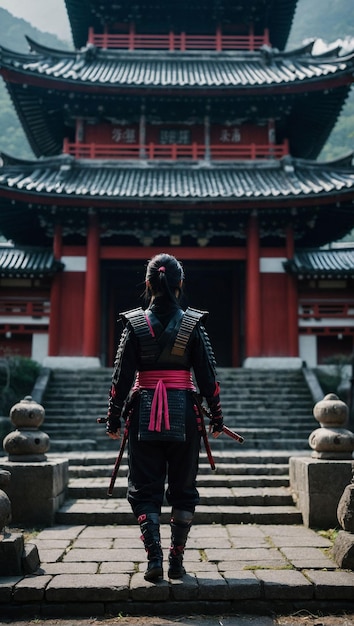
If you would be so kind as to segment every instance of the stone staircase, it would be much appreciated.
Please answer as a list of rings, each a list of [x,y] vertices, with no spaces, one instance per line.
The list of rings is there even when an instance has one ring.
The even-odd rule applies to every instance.
[[[272,450],[297,449],[308,449],[307,438],[316,425],[312,414],[313,400],[302,370],[259,370],[230,368],[218,369],[218,376],[221,387],[221,397],[225,421],[228,426],[244,436],[246,449]],[[111,442],[106,435],[104,426],[96,423],[96,418],[106,416],[108,392],[110,385],[111,369],[101,368],[75,371],[60,370],[53,371],[42,403],[45,409],[45,418],[44,429],[51,438],[51,449],[55,451],[80,450],[112,450]],[[216,448],[235,450],[235,441],[223,435],[215,442]]]
[[[271,370],[219,369],[220,387],[225,423],[245,437],[245,443],[241,445],[224,435],[210,442],[216,466],[216,472],[211,471],[205,452],[202,447],[198,486],[201,499],[195,518],[197,524],[222,523],[298,524],[302,522],[301,514],[295,507],[289,485],[288,465],[290,455],[309,456],[308,436],[317,426],[312,414],[314,402],[302,370]],[[134,524],[135,520],[126,501],[127,474],[126,453],[123,459],[112,498],[107,497],[107,491],[119,444],[106,437],[104,426],[96,424],[96,417],[105,417],[111,370],[102,368],[98,370],[71,371],[63,370],[53,371],[46,393],[42,401],[46,414],[43,430],[49,434],[51,441],[51,456],[64,454],[69,460],[70,480],[65,503],[57,513],[56,521],[60,524]],[[162,523],[169,520],[169,507],[163,506]]]

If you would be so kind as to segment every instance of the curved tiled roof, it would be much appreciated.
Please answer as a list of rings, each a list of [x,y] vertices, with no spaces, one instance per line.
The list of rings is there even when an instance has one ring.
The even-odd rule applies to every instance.
[[[285,156],[282,160],[226,162],[186,162],[132,161],[81,160],[65,155],[33,161],[19,160],[3,155],[3,166],[0,170],[0,192],[10,191],[17,196],[23,194],[29,197],[47,196],[59,202],[64,198],[80,198],[101,200],[112,204],[118,200],[137,201],[175,200],[180,201],[191,200],[206,201],[241,200],[246,203],[266,200],[281,204],[286,200],[303,200],[309,198],[319,199],[354,193],[354,169],[351,163],[351,155],[340,161],[329,163],[310,162]]]
[[[336,276],[343,277],[354,276],[354,247],[342,248],[324,250],[318,249],[300,250],[296,252],[293,259],[284,263],[285,269],[290,273],[305,277],[328,277],[335,278]]]
[[[161,0],[141,0],[133,2],[129,0],[120,0],[119,3],[111,0],[65,0],[75,46],[79,49],[86,44],[88,29],[92,25],[98,33],[102,31],[102,24],[112,22],[112,15],[117,22],[133,22],[143,24],[144,28],[152,22],[154,27],[159,26],[159,21],[165,29],[167,24],[172,24],[175,29],[179,28],[183,31],[189,28],[193,33],[193,27],[200,28],[200,16],[203,15],[203,21],[206,26],[215,26],[216,22],[254,24],[257,32],[263,33],[265,28],[269,28],[271,43],[280,49],[284,48],[288,37],[298,0],[246,0],[235,2],[227,0],[196,0],[192,3],[188,0],[180,0],[176,2]]]
[[[300,49],[285,53],[266,47],[254,52],[182,52],[105,50],[90,46],[79,52],[64,51],[48,48],[29,40],[31,52],[26,54],[14,52],[0,46],[0,68],[9,82],[8,72],[13,72],[17,76],[24,75],[29,85],[35,78],[48,88],[62,82],[68,89],[93,88],[105,92],[114,89],[116,93],[130,88],[157,90],[164,89],[192,90],[214,89],[218,91],[228,89],[247,92],[267,88],[274,90],[288,89],[304,83],[322,83],[324,79],[338,75],[351,75],[354,68],[354,52],[340,57],[338,47],[329,54],[312,55],[312,43]]]
[[[63,264],[55,260],[51,250],[40,248],[33,248],[31,247],[21,248],[0,244],[0,277],[31,277],[52,276],[63,268]]]
[[[29,161],[22,161],[3,156],[4,165],[0,170],[0,231],[6,237],[22,244],[32,242],[44,246],[52,237],[52,229],[58,213],[63,213],[64,223],[75,224],[74,233],[84,232],[88,211],[92,206],[106,215],[113,228],[116,220],[123,220],[126,224],[150,213],[156,215],[155,219],[165,221],[172,210],[181,210],[187,215],[219,216],[225,224],[226,232],[230,221],[242,221],[250,211],[257,209],[264,224],[264,232],[270,236],[290,220],[294,222],[296,245],[321,245],[342,237],[354,228],[354,170],[349,157],[341,162],[322,164],[287,157],[277,161],[207,163],[203,162],[175,163],[149,161],[141,162],[130,162],[79,160],[66,156]]]
[[[118,199],[135,200],[177,199],[222,200],[241,199],[245,201],[264,200],[282,202],[286,199],[318,198],[341,193],[352,193],[354,189],[354,169],[349,163],[351,156],[339,162],[329,163],[308,162],[287,157],[280,160],[229,162],[179,162],[131,161],[81,160],[65,155],[33,161],[20,160],[2,155],[4,164],[0,171],[0,190],[10,189],[14,192],[33,196],[44,195],[58,198],[75,197],[94,198],[114,202]]]

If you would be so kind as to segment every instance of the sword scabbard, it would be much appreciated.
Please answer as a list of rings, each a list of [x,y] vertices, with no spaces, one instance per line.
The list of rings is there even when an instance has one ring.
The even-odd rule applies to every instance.
[[[129,426],[129,417],[125,424],[124,432],[120,447],[118,456],[115,463],[112,473],[110,483],[107,492],[107,496],[112,496],[115,483],[123,456],[128,436]]]

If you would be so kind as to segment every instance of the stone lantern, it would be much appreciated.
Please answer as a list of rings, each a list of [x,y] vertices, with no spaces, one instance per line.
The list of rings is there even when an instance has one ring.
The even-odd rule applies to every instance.
[[[45,413],[44,408],[39,404],[33,400],[31,396],[26,396],[25,398],[13,406],[10,412],[10,418],[16,429],[11,432],[4,438],[3,445],[4,450],[8,453],[8,457],[10,461],[22,462],[35,461],[45,461],[46,457],[45,453],[49,450],[50,444],[49,436],[45,433],[39,430],[39,428],[43,422]]]
[[[294,497],[302,513],[304,525],[313,528],[333,528],[337,526],[337,507],[343,491],[350,481],[352,470],[352,455],[354,448],[354,434],[346,428],[349,411],[347,405],[338,398],[334,393],[330,393],[314,405],[313,414],[320,426],[310,434],[308,441],[312,450],[311,457],[290,457],[289,464],[290,485]]]
[[[29,395],[13,406],[10,412],[10,418],[15,429],[4,438],[3,447],[8,455],[8,459],[0,462],[0,469],[11,471],[12,479],[7,489],[7,494],[11,502],[12,516],[12,522],[17,525],[34,526],[54,523],[56,512],[64,501],[68,482],[68,459],[60,458],[47,458],[46,454],[50,446],[49,436],[39,429],[44,420],[45,412],[44,408]]]
[[[309,438],[309,445],[313,450],[312,457],[322,459],[351,459],[354,448],[354,434],[345,428],[348,421],[348,406],[338,398],[336,394],[330,393],[315,405],[313,412],[315,419],[319,422],[321,427],[312,432]]]

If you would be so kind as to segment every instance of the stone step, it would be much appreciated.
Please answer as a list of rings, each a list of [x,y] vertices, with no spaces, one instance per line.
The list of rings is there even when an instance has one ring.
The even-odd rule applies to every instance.
[[[50,451],[60,453],[66,453],[70,451],[88,451],[111,450],[111,441],[107,438],[101,440],[97,438],[90,439],[74,438],[70,435],[70,439],[50,439]],[[278,439],[263,438],[259,439],[251,439],[243,444],[243,447],[249,450],[258,450],[256,451],[269,450],[274,451],[286,449],[290,449],[307,452],[309,448],[307,438],[287,438]],[[225,437],[222,442],[218,443],[218,448],[225,450],[234,450],[235,444],[233,440]]]
[[[308,428],[307,425],[295,424],[290,424],[292,423],[277,427],[266,427],[261,425],[253,427],[244,427],[240,428],[237,424],[238,431],[242,430],[242,435],[246,441],[251,439],[269,437],[284,437],[288,438],[293,435],[300,437],[308,437],[313,429]],[[44,424],[43,427],[48,434],[54,438],[67,434],[71,434],[74,430],[74,434],[76,438],[80,437],[87,432],[87,424],[83,421],[74,421],[70,424],[66,423],[58,425],[52,424]],[[93,424],[92,432],[95,436],[104,439],[108,438],[102,425],[97,427],[97,431]],[[228,422],[230,428],[233,429],[232,423]],[[223,435],[223,440],[228,436]],[[73,424],[76,427],[73,429]]]
[[[258,523],[265,524],[278,524],[291,525],[302,524],[302,515],[293,505],[281,506],[273,505],[262,506],[255,504],[251,506],[227,505],[199,505],[195,513],[194,524],[254,524]],[[105,525],[109,524],[124,525],[136,525],[136,520],[127,502],[116,498],[110,498],[105,501],[98,499],[84,500],[86,499],[69,500],[57,511],[55,520],[57,524],[69,526],[76,525]],[[161,523],[168,524],[170,517],[170,507],[162,507]]]
[[[271,463],[267,464],[243,464],[227,463],[217,464],[216,474],[209,475],[211,470],[209,463],[199,463],[199,479],[203,475],[203,481],[216,482],[223,480],[228,476],[232,475],[235,481],[239,477],[248,479],[254,481],[258,478],[264,481],[268,479],[272,480],[277,479],[284,484],[288,479],[288,464],[275,464]],[[103,476],[106,477],[110,475],[114,465],[114,458],[110,464],[82,466],[69,464],[69,474],[70,478],[94,478]],[[119,469],[118,476],[126,476],[128,468],[124,460]]]
[[[261,506],[264,499],[268,499],[269,504],[283,504],[285,499],[287,504],[292,504],[292,500],[288,491],[289,481],[289,476],[239,476],[221,475],[214,476],[200,475],[197,482],[201,500],[205,504],[228,504],[236,498],[238,504],[250,505],[255,498]],[[67,490],[68,499],[92,498],[106,498],[111,472],[97,477],[71,478]],[[114,497],[125,498],[127,487],[126,477],[118,477],[115,484]]]
[[[246,451],[241,447],[235,452],[217,450],[213,451],[213,455],[216,465],[220,465],[224,466],[230,464],[234,466],[236,471],[237,466],[255,466],[257,472],[257,467],[273,466],[276,468],[282,465],[288,466],[290,458],[294,456],[304,456],[303,452],[299,452],[294,449],[284,449],[277,451],[264,450],[255,452],[253,451]],[[85,452],[75,451],[71,451],[62,455],[69,460],[70,467],[80,466],[81,467],[90,467],[106,465],[110,466],[115,463],[118,451],[119,445],[109,440],[112,448],[108,451],[89,451]],[[200,465],[208,466],[206,453],[203,450],[200,454]],[[57,456],[49,451],[48,458],[57,458]],[[126,466],[126,457],[124,455],[121,467]],[[307,456],[309,456],[311,451],[307,449]],[[219,440],[213,440],[213,444]]]
[[[198,482],[198,489],[200,496],[200,503],[212,507],[220,505],[259,506],[287,506],[293,504],[292,497],[288,487],[283,485],[277,486],[242,486],[242,481],[238,481],[240,485],[234,484],[232,478],[228,477],[224,477],[220,484],[215,486],[211,485],[204,486],[202,480]],[[109,483],[109,477],[101,477],[97,478],[85,478],[71,479],[68,488],[67,496],[69,500],[78,499],[103,499],[107,497],[107,491]],[[113,497],[124,499],[126,495],[127,485],[127,481],[123,478],[118,478],[115,484]]]
[[[213,452],[217,471],[212,472],[205,453],[201,452],[198,477],[197,482],[201,500],[197,508],[195,524],[227,523],[248,524],[254,523],[271,524],[302,524],[302,516],[294,504],[289,486],[289,457],[304,454],[296,450],[263,450],[255,452],[242,450],[237,453],[219,449]],[[126,499],[127,481],[127,458],[124,456],[118,473],[112,498],[108,497],[107,493],[116,456],[114,452],[81,452],[73,451],[68,453],[70,477],[66,501],[56,514],[56,523],[67,525],[95,525],[118,524],[130,525],[137,523]],[[162,523],[169,523],[170,508],[164,505],[162,513]]]

